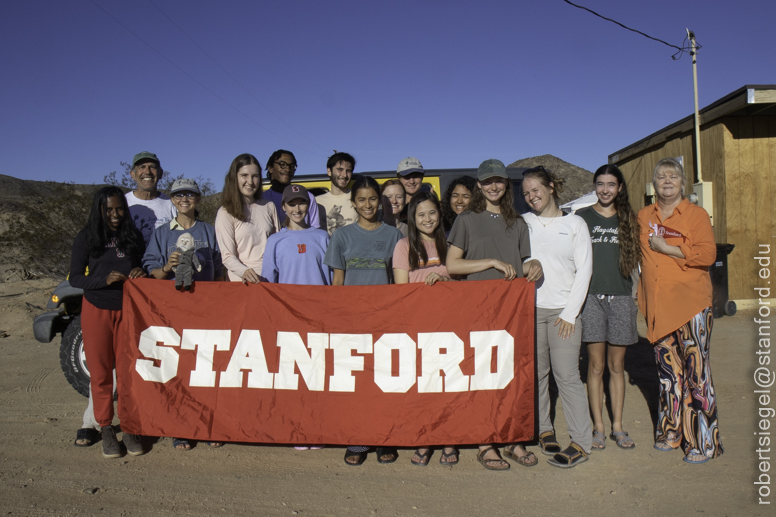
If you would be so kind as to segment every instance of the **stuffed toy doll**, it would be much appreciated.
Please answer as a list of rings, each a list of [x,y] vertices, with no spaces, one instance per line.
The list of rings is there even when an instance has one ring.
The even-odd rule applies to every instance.
[[[203,269],[200,261],[195,253],[195,244],[194,239],[190,233],[184,233],[178,237],[176,244],[176,251],[180,253],[179,264],[172,269],[175,273],[175,287],[177,291],[182,289],[186,291],[191,290],[192,280],[192,275],[195,268],[198,273]]]

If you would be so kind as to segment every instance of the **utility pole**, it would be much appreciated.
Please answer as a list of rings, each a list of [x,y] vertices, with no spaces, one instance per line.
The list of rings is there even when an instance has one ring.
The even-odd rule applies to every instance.
[[[688,29],[686,29],[688,37],[691,43],[691,50],[690,54],[692,59],[694,91],[694,111],[695,133],[695,145],[696,159],[697,183],[703,183],[701,161],[700,136],[700,122],[698,102],[697,68],[697,59],[696,40],[694,32]]]

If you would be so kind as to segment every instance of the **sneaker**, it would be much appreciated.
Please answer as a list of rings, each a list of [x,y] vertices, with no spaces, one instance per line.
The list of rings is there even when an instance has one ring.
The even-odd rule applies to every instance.
[[[124,433],[122,440],[127,450],[128,454],[135,456],[141,455],[146,452],[143,447],[141,439],[142,437],[139,435]]]
[[[101,433],[103,449],[103,456],[106,458],[119,458],[121,455],[121,449],[118,440],[117,440],[115,431],[112,426],[106,426],[101,428]]]

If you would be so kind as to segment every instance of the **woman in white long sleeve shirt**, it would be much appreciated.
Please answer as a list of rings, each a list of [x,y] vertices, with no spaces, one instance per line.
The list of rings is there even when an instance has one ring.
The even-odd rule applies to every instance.
[[[555,467],[570,468],[586,460],[592,448],[592,429],[587,396],[580,377],[578,364],[581,345],[580,313],[585,300],[592,273],[592,247],[587,225],[583,219],[575,215],[564,216],[558,205],[558,193],[562,186],[562,180],[553,176],[541,166],[525,172],[522,185],[523,193],[532,212],[523,216],[529,228],[532,258],[541,261],[545,275],[537,284],[536,327],[540,445],[544,453],[554,457],[547,461]],[[569,447],[561,451],[550,418],[550,402],[548,386],[549,371],[551,367],[558,387],[571,440]]]

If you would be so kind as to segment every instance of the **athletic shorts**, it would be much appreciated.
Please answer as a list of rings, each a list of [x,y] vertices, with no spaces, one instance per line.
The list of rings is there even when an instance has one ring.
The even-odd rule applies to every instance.
[[[638,310],[636,303],[630,295],[621,295],[613,296],[588,294],[582,313],[582,340],[589,343],[604,342],[614,345],[628,345],[636,343],[638,339],[637,325],[636,321]]]

